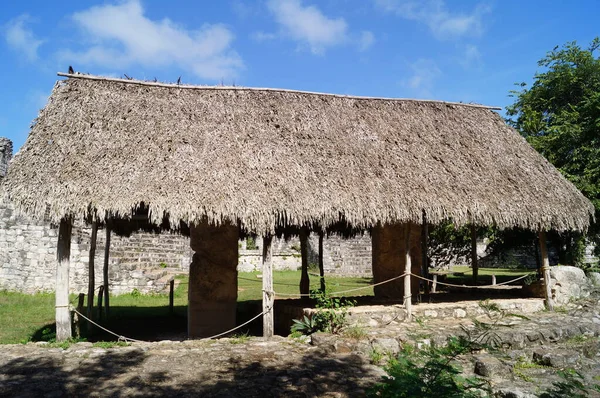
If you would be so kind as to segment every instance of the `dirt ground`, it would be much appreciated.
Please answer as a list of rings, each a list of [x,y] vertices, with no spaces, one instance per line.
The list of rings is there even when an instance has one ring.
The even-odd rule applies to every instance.
[[[37,344],[0,346],[0,396],[40,397],[93,396],[103,397],[144,396],[262,397],[350,397],[363,396],[366,388],[376,382],[383,374],[381,369],[369,363],[365,357],[353,354],[326,353],[322,350],[301,342],[278,337],[266,342],[260,338],[207,341],[163,342],[105,349],[93,347],[91,343],[77,343],[67,349],[43,347]]]
[[[277,336],[269,340],[258,337],[243,337],[208,340],[163,341],[105,348],[87,342],[74,344],[65,349],[42,343],[0,345],[0,396],[37,397],[164,397],[185,396],[220,397],[361,397],[386,374],[381,367],[371,363],[373,350],[393,356],[404,345],[444,344],[448,337],[458,335],[475,325],[473,319],[439,316],[434,319],[423,318],[411,323],[391,322],[378,326],[369,326],[360,337],[317,334],[310,339],[296,339]],[[572,367],[585,375],[585,383],[592,385],[600,381],[600,297],[594,297],[557,312],[537,311],[524,318],[506,319],[495,330],[501,349],[497,352],[479,352],[460,359],[466,374],[486,377],[499,397],[535,397],[558,381],[557,370]]]

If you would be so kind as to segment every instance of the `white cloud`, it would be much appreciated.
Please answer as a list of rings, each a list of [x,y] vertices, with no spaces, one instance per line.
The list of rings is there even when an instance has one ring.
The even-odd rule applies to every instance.
[[[365,51],[369,49],[375,42],[375,38],[374,34],[370,31],[362,31],[359,39],[358,44],[359,51]]]
[[[435,81],[440,77],[442,73],[435,62],[430,59],[418,59],[417,61],[409,65],[409,68],[412,74],[406,79],[402,80],[401,84],[413,93],[422,98],[431,98]]]
[[[36,38],[32,30],[27,27],[26,25],[32,22],[32,18],[27,14],[23,14],[18,17],[8,22],[5,28],[4,33],[5,39],[8,45],[15,50],[24,54],[29,61],[36,61],[38,58],[38,49],[44,42],[43,40]]]
[[[222,24],[207,24],[196,30],[187,30],[168,19],[152,20],[145,16],[143,8],[139,0],[129,0],[117,5],[105,5],[92,7],[84,11],[73,14],[72,19],[87,35],[89,48],[80,52],[66,50],[60,54],[65,63],[92,65],[114,68],[122,68],[132,65],[140,65],[144,67],[164,67],[174,65],[191,72],[204,79],[216,80],[235,76],[243,66],[242,58],[230,47],[235,35]]]
[[[268,0],[268,8],[274,16],[276,21],[281,27],[285,33],[298,42],[308,45],[312,54],[323,54],[327,48],[344,43],[348,37],[348,28],[347,24],[343,18],[328,18],[316,6],[304,6],[300,0]]]
[[[470,13],[454,13],[449,11],[445,4],[444,0],[425,0],[421,1],[411,0],[374,0],[377,6],[387,12],[391,12],[403,18],[420,22],[426,24],[437,39],[443,40],[457,38],[465,36],[477,36],[481,35],[484,29],[483,19],[484,15],[490,12],[491,8],[486,3],[479,3]]]
[[[260,31],[257,31],[252,34],[251,38],[256,41],[259,42],[268,41],[273,40],[277,38],[277,35],[273,33],[269,33]]]
[[[481,64],[481,53],[476,45],[469,44],[464,47],[464,49],[461,57],[458,62],[465,68],[470,68],[477,65]]]

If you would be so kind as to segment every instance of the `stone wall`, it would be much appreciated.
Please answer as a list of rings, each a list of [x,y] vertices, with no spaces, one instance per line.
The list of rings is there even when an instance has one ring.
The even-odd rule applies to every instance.
[[[10,203],[0,202],[0,289],[19,291],[30,293],[42,291],[53,291],[56,267],[56,248],[58,229],[47,223],[32,221],[16,215]],[[109,277],[111,285],[111,292],[117,294],[130,292],[134,289],[144,292],[160,291],[166,288],[171,273],[187,269],[191,259],[191,251],[188,238],[172,234],[151,234],[141,233],[126,237],[112,236],[109,266]],[[91,229],[77,224],[73,229],[71,252],[70,287],[72,292],[87,292],[90,236]],[[95,262],[95,277],[97,287],[102,283],[102,273],[104,260],[105,230],[99,230],[98,235]]]
[[[298,238],[294,238],[286,241],[282,238],[280,239],[273,239],[272,243],[273,257],[273,266],[274,270],[297,270],[301,268],[300,243]],[[238,271],[245,272],[252,272],[256,271],[260,272],[262,267],[262,240],[260,237],[255,239],[244,239],[239,241],[239,245]]]
[[[15,290],[29,292],[47,290],[49,283],[54,280],[56,251],[56,245],[58,230],[47,225],[25,222],[14,214],[13,208],[4,203],[0,203],[0,289]],[[77,244],[72,248],[77,250]]]
[[[9,162],[12,157],[12,153],[13,149],[12,142],[6,138],[0,137],[0,178],[3,178],[6,174],[8,167]]]
[[[369,234],[365,233],[349,240],[338,236],[325,237],[323,247],[324,273],[332,275],[357,276],[372,276],[371,261],[371,239]],[[275,270],[297,270],[301,267],[300,244],[299,237],[286,240],[282,238],[273,240],[273,265]],[[238,270],[245,272],[260,271],[262,262],[262,239],[256,239],[255,249],[248,249],[247,240],[240,240]],[[309,266],[315,272],[318,268],[318,234],[311,233],[308,240]]]
[[[596,247],[593,243],[589,243],[586,247],[585,249],[584,258],[584,263],[589,264],[596,267],[600,265],[600,259],[594,255],[594,252]]]
[[[324,270],[326,275],[330,274],[350,276],[372,276],[372,250],[371,237],[368,233],[364,233],[353,238],[347,239],[337,236],[326,237],[323,244]],[[318,264],[318,235],[312,233],[309,240],[309,263]]]

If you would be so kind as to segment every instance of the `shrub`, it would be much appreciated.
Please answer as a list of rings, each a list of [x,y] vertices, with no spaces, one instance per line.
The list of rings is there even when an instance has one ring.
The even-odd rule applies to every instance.
[[[329,292],[323,292],[320,290],[311,290],[310,295],[316,302],[315,306],[317,310],[311,317],[305,316],[301,319],[294,319],[291,331],[301,332],[307,335],[314,333],[318,331],[336,334],[340,333],[347,325],[347,317],[348,309],[356,304],[355,301],[344,298],[336,297],[332,297]]]
[[[315,323],[311,317],[305,316],[300,320],[296,319],[293,320],[293,324],[291,328],[291,333],[300,333],[305,335],[309,335],[319,331]]]
[[[563,397],[578,398],[584,398],[590,396],[590,392],[588,386],[586,386],[585,381],[582,375],[573,369],[567,369],[563,371],[558,371],[558,375],[562,378],[562,380],[555,382],[550,390],[540,395],[540,398],[559,398]],[[595,384],[590,387],[596,392],[600,392],[600,385]]]
[[[462,368],[454,363],[457,357],[472,351],[471,343],[463,338],[451,338],[446,346],[442,347],[429,346],[419,351],[409,345],[404,346],[397,358],[390,360],[385,369],[388,374],[383,381],[372,388],[369,393],[372,397],[394,398],[399,397],[419,397],[454,398],[458,397],[467,398],[483,397],[489,390],[488,384],[485,380],[474,377],[462,377]]]
[[[316,311],[312,318],[315,325],[318,330],[334,334],[339,334],[346,325],[347,327],[347,319],[348,309],[354,306],[357,302],[344,298],[336,297],[332,297],[329,292],[323,292],[320,290],[311,290],[311,297],[316,300]]]
[[[256,243],[256,238],[252,236],[246,239],[246,249],[249,250],[258,250],[258,247]]]

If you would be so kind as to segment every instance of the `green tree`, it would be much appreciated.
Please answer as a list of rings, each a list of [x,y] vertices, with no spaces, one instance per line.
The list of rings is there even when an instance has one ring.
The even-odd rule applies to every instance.
[[[535,74],[533,84],[529,87],[524,83],[520,83],[521,90],[510,92],[515,99],[515,103],[507,107],[508,123],[517,129],[528,141],[531,145],[543,155],[593,203],[596,209],[596,219],[600,221],[600,59],[595,52],[600,46],[600,38],[595,38],[587,49],[582,48],[575,42],[568,43],[561,47],[557,46],[537,63],[543,70]],[[570,252],[569,256],[575,263],[582,253],[582,236],[574,233],[561,234],[562,249]],[[598,221],[590,227],[589,238],[596,242],[597,251],[600,250],[600,227]]]
[[[431,228],[429,235],[428,256],[430,260],[430,265],[435,268],[443,268],[449,266],[454,259],[461,258],[468,258],[470,254],[471,235],[470,226],[456,227],[451,220],[447,220]]]

